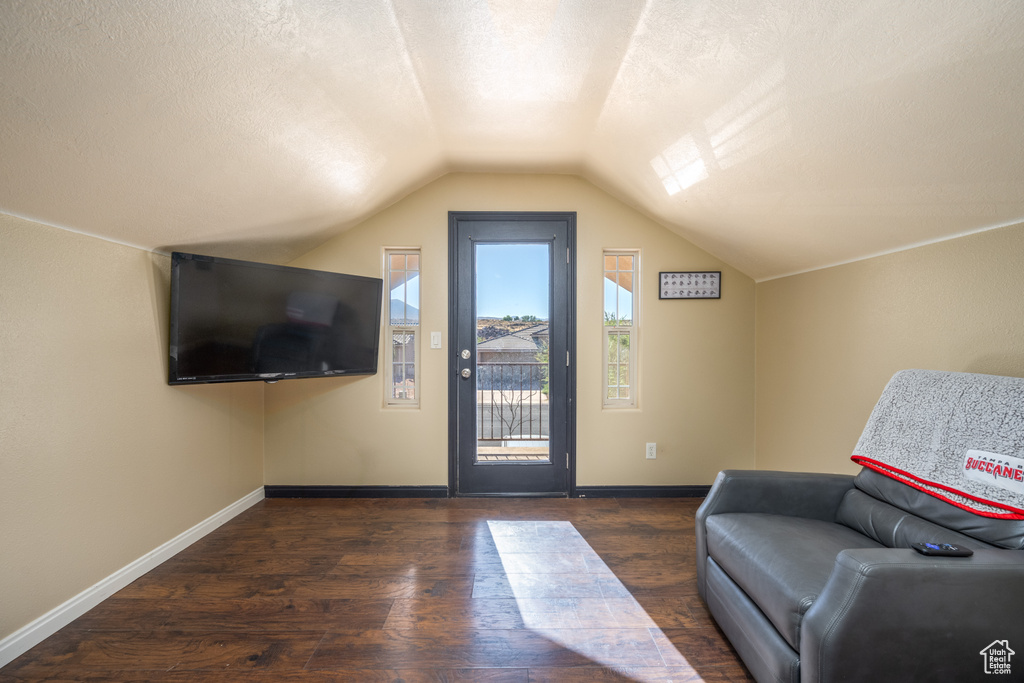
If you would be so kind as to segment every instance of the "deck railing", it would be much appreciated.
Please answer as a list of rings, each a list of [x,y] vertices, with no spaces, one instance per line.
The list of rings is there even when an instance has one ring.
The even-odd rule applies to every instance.
[[[477,433],[479,441],[540,441],[549,439],[549,410],[547,390],[547,364],[540,362],[513,363],[507,362],[479,362],[477,366]]]

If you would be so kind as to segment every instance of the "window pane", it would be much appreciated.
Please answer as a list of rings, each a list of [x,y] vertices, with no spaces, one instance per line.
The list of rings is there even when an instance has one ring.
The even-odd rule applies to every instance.
[[[630,362],[630,338],[629,333],[617,333],[613,335],[614,341],[614,354],[609,348],[608,355],[608,362]]]
[[[406,275],[404,271],[396,271],[392,270],[390,273],[389,282],[389,289],[391,292],[391,298],[393,299],[404,300],[405,294],[403,285],[406,279]]]
[[[617,286],[613,279],[604,278],[604,317],[606,325],[615,325],[617,320]]]
[[[419,285],[420,281],[419,274],[415,272],[408,272],[409,277],[406,283],[405,316],[406,324],[413,325],[418,324],[419,320]]]
[[[618,281],[618,325],[625,325],[631,324],[632,316],[632,303],[633,299],[632,290],[632,273],[620,273]]]
[[[418,271],[419,267],[419,255],[415,254],[408,254],[407,257],[407,269],[411,271]]]
[[[403,324],[402,322],[406,316],[406,300],[405,273],[401,271],[399,272],[391,272],[389,276],[389,296],[390,300],[389,305],[389,313],[391,324]]]
[[[604,258],[604,271],[616,271],[616,257],[613,255],[606,255]]]
[[[617,269],[620,271],[633,271],[633,255],[619,255],[618,258],[618,265]]]
[[[620,271],[618,275],[618,283],[620,288],[626,292],[632,294],[633,290],[633,271]]]
[[[406,266],[406,254],[391,254],[389,261],[389,270],[394,271],[398,271],[405,270]]]
[[[408,330],[396,330],[393,334],[393,345],[395,349],[394,361],[398,362],[411,361],[413,356],[413,349],[414,335]]]

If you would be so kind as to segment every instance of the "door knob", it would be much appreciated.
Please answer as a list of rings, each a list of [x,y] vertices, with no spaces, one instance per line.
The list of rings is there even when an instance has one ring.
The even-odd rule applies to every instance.
[[[471,376],[472,372],[469,368],[463,368],[460,373],[462,377],[467,379]]]

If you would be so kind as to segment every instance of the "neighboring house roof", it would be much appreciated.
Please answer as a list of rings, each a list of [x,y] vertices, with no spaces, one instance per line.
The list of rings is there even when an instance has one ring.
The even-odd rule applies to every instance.
[[[536,351],[538,346],[534,341],[528,338],[525,339],[515,335],[505,335],[477,344],[478,351],[492,351],[521,350]]]
[[[532,339],[540,337],[546,338],[548,335],[548,323],[543,323],[511,333],[513,336],[517,336],[528,339]]]
[[[548,336],[548,325],[544,323],[527,328],[482,342],[477,345],[478,351],[512,351],[516,350],[531,351],[537,351]]]

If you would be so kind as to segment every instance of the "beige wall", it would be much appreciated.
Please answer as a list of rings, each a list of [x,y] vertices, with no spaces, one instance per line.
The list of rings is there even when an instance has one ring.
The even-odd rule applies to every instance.
[[[757,468],[853,473],[859,469],[848,460],[870,411],[889,378],[899,369],[916,368],[1024,376],[1024,228],[1021,224],[837,267],[757,284]]]
[[[169,387],[166,382],[168,283],[169,259],[130,248],[0,214],[0,479],[0,639],[262,486],[262,386],[251,384]]]
[[[417,246],[423,248],[422,330],[443,332],[445,350],[422,349],[422,407],[414,410],[382,408],[383,376],[169,388],[166,383],[168,258],[0,214],[0,529],[0,639],[263,484],[438,485],[447,484],[447,214],[449,210],[570,211],[578,212],[578,485],[673,485],[710,483],[719,469],[755,467],[766,469],[853,472],[848,456],[884,383],[898,369],[916,367],[1024,376],[1024,224],[847,265],[763,283],[754,282],[576,176],[453,174],[437,180],[299,260],[295,264],[380,277],[384,246]],[[641,407],[616,412],[600,408],[602,248],[642,249]],[[655,285],[658,270],[723,270],[723,299],[716,301],[658,301]],[[659,443],[659,459],[645,461],[642,448],[647,440]]]
[[[297,261],[295,265],[380,277],[383,247],[421,246],[423,255],[422,316],[423,332],[440,331],[445,335],[445,350],[422,349],[422,405],[418,410],[383,409],[383,376],[280,383],[266,387],[266,484],[380,485],[447,485],[447,249],[448,211],[492,210],[577,211],[578,305],[578,410],[577,449],[579,485],[669,485],[708,484],[721,468],[754,466],[753,400],[754,394],[754,286],[751,280],[576,176],[452,174],[435,181]],[[600,398],[602,307],[602,248],[641,248],[642,268],[641,406],[637,411],[602,410]],[[723,270],[723,299],[714,301],[658,301],[656,283],[659,270]],[[644,460],[644,443],[658,442],[658,460]]]

